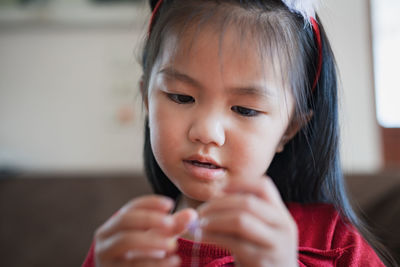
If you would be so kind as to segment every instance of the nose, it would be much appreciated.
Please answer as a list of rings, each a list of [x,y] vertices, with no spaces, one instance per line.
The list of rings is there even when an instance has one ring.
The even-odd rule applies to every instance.
[[[208,114],[208,116],[198,116],[195,120],[191,125],[188,133],[190,141],[195,142],[199,142],[205,145],[213,144],[217,146],[223,146],[225,142],[225,131],[223,123],[223,118],[213,115]]]

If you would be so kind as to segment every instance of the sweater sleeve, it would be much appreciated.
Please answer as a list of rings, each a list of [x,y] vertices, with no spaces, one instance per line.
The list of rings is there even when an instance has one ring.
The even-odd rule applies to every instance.
[[[82,267],[95,267],[94,254],[94,242],[93,242],[84,261],[82,265]]]
[[[379,266],[384,266],[380,259],[372,248],[352,225],[344,221],[332,205],[324,204],[290,204],[289,209],[298,226],[299,234],[299,266],[355,266]]]
[[[332,243],[333,246],[342,250],[341,256],[337,260],[336,265],[339,266],[385,266],[372,248],[367,242],[353,226],[344,223],[340,220],[337,224],[335,234]]]

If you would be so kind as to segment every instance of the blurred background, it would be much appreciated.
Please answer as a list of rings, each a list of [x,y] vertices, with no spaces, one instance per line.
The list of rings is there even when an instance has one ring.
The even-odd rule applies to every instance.
[[[150,13],[146,0],[0,0],[0,266],[79,266],[89,248],[94,230],[130,198],[151,191],[143,177],[142,161],[143,125],[143,111],[138,88],[141,71],[139,63],[141,47],[145,36]],[[372,226],[375,232],[389,248],[395,257],[400,257],[400,234],[397,227],[400,223],[400,86],[398,81],[400,56],[400,2],[396,0],[322,0],[319,12],[335,52],[340,74],[340,119],[342,135],[341,154],[349,192],[357,209]]]

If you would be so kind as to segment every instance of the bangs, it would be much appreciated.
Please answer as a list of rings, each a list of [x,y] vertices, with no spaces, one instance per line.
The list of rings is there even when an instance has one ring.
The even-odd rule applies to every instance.
[[[151,70],[158,56],[162,55],[167,39],[174,36],[179,40],[186,39],[191,47],[203,30],[211,30],[219,37],[219,55],[223,54],[222,45],[227,29],[233,29],[238,38],[235,44],[239,52],[248,49],[250,40],[252,48],[256,49],[260,59],[262,70],[266,79],[270,76],[280,82],[279,87],[291,90],[295,103],[295,107],[293,119],[300,120],[306,120],[304,115],[308,110],[307,104],[308,93],[311,89],[308,83],[306,63],[304,59],[299,32],[304,31],[304,19],[288,11],[281,1],[248,5],[243,6],[243,1],[210,1],[176,0],[171,3],[165,11],[161,9],[159,18],[154,26],[152,33],[148,41],[147,60],[144,65],[144,83],[146,90]],[[178,46],[168,46],[172,53],[177,53]],[[282,94],[287,90],[281,90]]]

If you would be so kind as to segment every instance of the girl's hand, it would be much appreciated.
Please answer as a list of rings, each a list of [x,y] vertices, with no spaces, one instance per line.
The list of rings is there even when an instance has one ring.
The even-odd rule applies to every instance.
[[[277,189],[270,178],[253,181],[246,181],[231,183],[225,190],[227,194],[223,197],[211,201],[199,208],[200,226],[202,229],[202,241],[217,244],[231,251],[238,265],[244,267],[271,266],[298,266],[297,261],[297,249],[298,245],[297,226],[283,202]]]
[[[179,266],[180,262],[180,258],[173,254],[177,246],[176,239],[177,235],[181,234],[196,217],[196,212],[190,209],[182,210],[172,215],[167,214],[173,208],[173,201],[165,197],[152,195],[137,198],[127,204],[114,216],[105,223],[96,231],[95,238],[95,261],[97,267],[138,266],[155,266],[159,267],[166,266]]]

